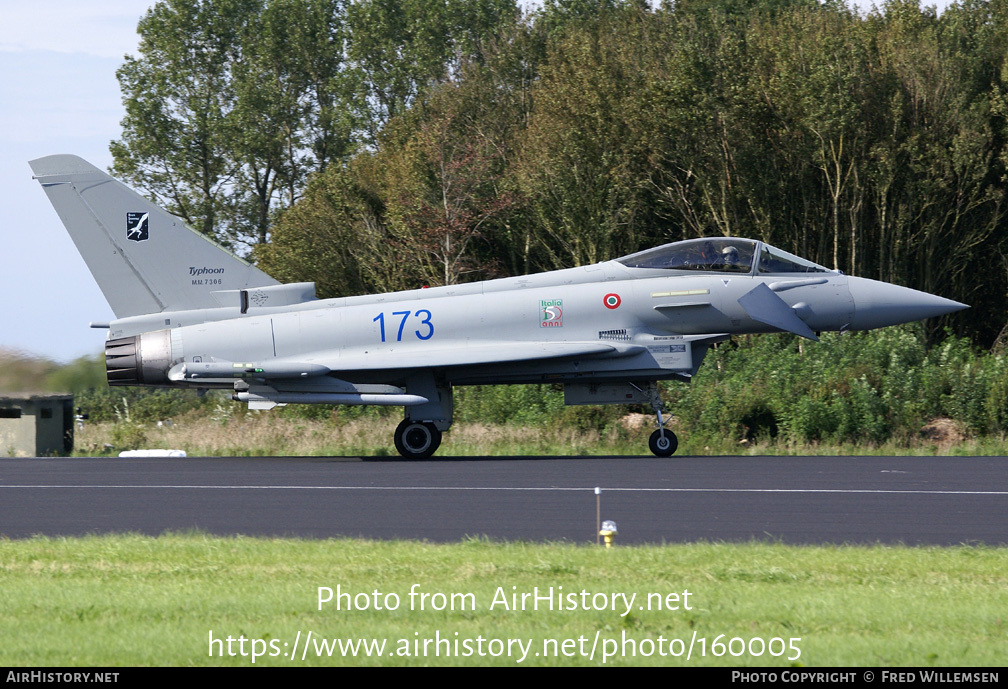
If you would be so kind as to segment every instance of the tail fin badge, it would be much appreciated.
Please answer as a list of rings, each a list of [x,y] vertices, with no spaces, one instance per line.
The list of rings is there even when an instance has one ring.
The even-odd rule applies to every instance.
[[[127,212],[126,217],[126,235],[127,239],[138,242],[147,240],[149,237],[149,213],[143,212]]]

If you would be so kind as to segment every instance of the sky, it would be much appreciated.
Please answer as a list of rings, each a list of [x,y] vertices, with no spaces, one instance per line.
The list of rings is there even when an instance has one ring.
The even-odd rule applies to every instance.
[[[103,170],[113,163],[108,144],[120,136],[124,111],[115,73],[127,53],[135,54],[138,41],[135,25],[153,3],[149,0],[104,0],[98,3],[62,0],[27,3],[22,0],[0,0],[0,269],[0,349],[10,349],[61,361],[102,352],[106,331],[88,328],[89,321],[111,321],[113,314],[37,181],[33,180],[28,160],[59,153],[75,153]]]
[[[102,353],[106,331],[87,327],[89,322],[108,322],[115,317],[37,182],[33,181],[27,161],[47,155],[65,153],[77,154],[103,170],[113,163],[108,144],[120,137],[124,111],[115,72],[127,54],[137,54],[137,22],[155,2],[151,0],[103,0],[95,3],[76,0],[51,0],[29,3],[19,0],[0,0],[0,295],[0,348],[61,361]]]

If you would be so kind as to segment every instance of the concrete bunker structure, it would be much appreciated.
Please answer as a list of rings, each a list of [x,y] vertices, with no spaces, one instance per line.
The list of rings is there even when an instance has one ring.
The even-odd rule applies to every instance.
[[[72,394],[31,393],[0,393],[0,456],[36,457],[69,454],[73,448],[74,410]]]

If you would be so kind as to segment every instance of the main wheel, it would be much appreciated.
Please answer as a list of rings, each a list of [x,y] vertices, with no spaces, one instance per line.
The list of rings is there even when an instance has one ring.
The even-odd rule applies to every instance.
[[[666,429],[663,431],[660,429],[653,432],[649,439],[649,447],[653,454],[660,457],[668,457],[675,453],[678,446],[678,440],[676,435],[670,430]]]
[[[442,433],[431,423],[423,423],[415,421],[403,420],[398,426],[394,434],[394,443],[397,450],[402,456],[408,459],[424,459],[429,457],[439,448],[442,438]]]
[[[425,423],[424,426],[427,427],[431,434],[433,439],[433,444],[430,450],[431,454],[435,453],[440,447],[442,440],[442,432],[432,423]]]

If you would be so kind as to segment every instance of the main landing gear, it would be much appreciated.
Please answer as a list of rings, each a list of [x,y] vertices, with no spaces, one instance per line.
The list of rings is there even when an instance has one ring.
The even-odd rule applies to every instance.
[[[396,448],[400,455],[407,459],[426,459],[433,455],[440,445],[442,440],[442,432],[431,422],[423,422],[404,419],[395,430],[393,440]]]
[[[409,460],[427,459],[436,452],[442,441],[442,433],[450,428],[453,415],[453,398],[451,385],[443,382],[439,385],[430,372],[420,372],[407,379],[406,388],[410,394],[422,396],[426,400],[423,404],[407,406],[405,410],[404,419],[395,430],[393,437],[395,447],[401,456]]]
[[[663,404],[658,393],[657,384],[653,382],[648,384],[647,391],[650,400],[650,404],[657,417],[657,429],[651,435],[649,439],[649,447],[652,453],[659,457],[668,457],[676,452],[678,445],[678,439],[674,432],[664,427]]]
[[[453,414],[452,390],[450,385],[437,386],[432,376],[419,377],[407,382],[407,389],[412,394],[424,397],[426,401],[422,404],[405,407],[405,419],[398,424],[393,437],[395,448],[404,459],[427,459],[437,451],[442,441],[442,433],[450,427]],[[673,431],[665,427],[664,407],[655,381],[644,383],[627,382],[627,385],[635,391],[629,394],[626,387],[620,390],[619,400],[613,395],[599,403],[627,403],[625,397],[632,395],[634,403],[648,402],[657,416],[657,429],[649,437],[649,447],[652,453],[659,457],[669,457],[675,453],[678,447],[678,439]]]

